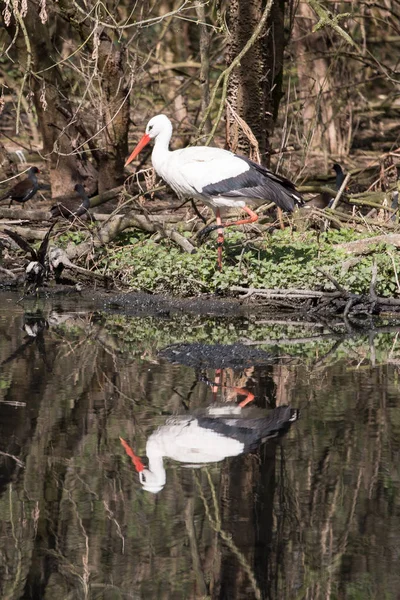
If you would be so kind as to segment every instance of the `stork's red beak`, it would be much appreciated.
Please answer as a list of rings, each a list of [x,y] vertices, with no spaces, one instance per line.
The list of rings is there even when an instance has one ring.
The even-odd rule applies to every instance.
[[[129,157],[125,164],[125,166],[126,166],[136,158],[136,157],[145,146],[150,142],[151,138],[148,134],[144,134],[143,136]]]
[[[123,438],[120,437],[120,441],[125,450],[127,454],[131,459],[138,473],[142,472],[145,468],[143,463],[139,457],[134,453],[132,449]]]

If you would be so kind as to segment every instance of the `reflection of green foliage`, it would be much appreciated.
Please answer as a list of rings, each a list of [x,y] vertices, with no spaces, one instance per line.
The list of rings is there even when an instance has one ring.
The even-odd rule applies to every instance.
[[[0,390],[4,390],[9,389],[11,382],[2,378],[0,378]]]
[[[357,293],[369,292],[372,265],[376,260],[378,267],[377,290],[379,295],[392,296],[398,292],[392,257],[387,253],[388,247],[382,243],[366,256],[350,261],[350,257],[337,244],[354,240],[365,236],[348,230],[326,232],[317,237],[316,232],[294,233],[287,229],[283,231],[276,231],[257,247],[246,242],[245,235],[237,230],[227,233],[224,251],[224,266],[222,274],[216,268],[216,243],[212,239],[199,248],[194,256],[183,252],[168,240],[156,242],[142,233],[126,233],[116,242],[100,250],[100,265],[112,272],[133,288],[186,296],[207,292],[223,291],[235,285],[262,288],[287,288],[292,287],[331,290],[334,286],[317,271],[316,266],[325,269],[350,291]],[[396,268],[400,273],[400,261],[393,252]]]
[[[354,582],[349,583],[346,587],[346,600],[375,600],[377,597],[377,591],[372,577],[370,574],[364,573],[358,580]],[[381,600],[391,600],[393,597],[391,593],[385,593]]]
[[[345,358],[349,368],[359,365],[369,363],[372,351],[376,363],[383,364],[390,359],[400,358],[400,339],[396,338],[395,332],[374,333],[372,348],[371,343],[372,339],[369,334],[361,332],[351,338],[343,328],[337,327],[337,336],[323,337],[332,333],[329,329],[311,329],[300,324],[260,324],[255,316],[241,317],[217,317],[183,314],[160,321],[160,317],[129,317],[125,315],[101,313],[96,315],[96,320],[109,335],[115,337],[117,346],[121,352],[141,356],[145,351],[154,352],[173,343],[233,344],[238,343],[259,342],[258,346],[273,356],[286,356],[300,359],[306,363],[318,360],[332,349],[337,341],[333,352],[329,354],[329,363]],[[78,334],[76,322],[70,330],[68,322],[57,328],[65,328],[68,332],[68,338],[72,335],[75,339]],[[302,338],[302,343],[291,343],[290,339]],[[386,326],[387,322],[383,321],[379,325]]]

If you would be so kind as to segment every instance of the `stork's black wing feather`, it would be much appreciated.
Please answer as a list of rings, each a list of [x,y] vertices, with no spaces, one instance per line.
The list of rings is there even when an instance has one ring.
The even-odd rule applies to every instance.
[[[211,430],[229,438],[237,440],[244,444],[246,452],[252,449],[269,438],[281,435],[287,431],[292,423],[298,419],[299,411],[288,406],[281,406],[272,410],[263,418],[229,417],[198,417],[198,422],[201,427]]]
[[[39,263],[43,265],[44,263],[45,257],[47,252],[50,235],[55,224],[54,222],[50,227],[45,236],[41,244],[37,253],[37,259]]]
[[[11,230],[5,229],[4,228],[4,233],[5,233],[15,241],[20,247],[22,249],[26,252],[30,253],[31,257],[33,261],[37,261],[38,259],[38,255],[35,249],[21,236],[17,233]]]
[[[295,184],[288,179],[275,173],[269,169],[255,162],[244,156],[239,157],[246,162],[253,169],[265,177],[269,178],[273,181],[280,184],[287,189],[291,190],[295,192],[300,196],[296,190]]]
[[[249,165],[249,169],[237,175],[206,186],[202,189],[202,193],[211,196],[223,196],[229,198],[233,198],[254,199],[260,201],[272,201],[279,207],[286,211],[292,212],[295,207],[303,204],[303,200],[301,196],[297,191],[295,185],[289,180],[274,173],[269,169],[258,164],[245,157],[238,157]]]

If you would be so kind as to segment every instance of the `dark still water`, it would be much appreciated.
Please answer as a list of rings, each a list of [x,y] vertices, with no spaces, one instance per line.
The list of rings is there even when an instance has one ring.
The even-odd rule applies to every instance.
[[[399,391],[400,331],[392,321],[375,324],[369,331],[354,323],[291,322],[252,315],[198,315],[193,311],[119,311],[75,298],[64,301],[31,299],[17,303],[18,297],[0,293],[0,596],[1,600],[155,599],[308,599],[400,599],[400,395]]]

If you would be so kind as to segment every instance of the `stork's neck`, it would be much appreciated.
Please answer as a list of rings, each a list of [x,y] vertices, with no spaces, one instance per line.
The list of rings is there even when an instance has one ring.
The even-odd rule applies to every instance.
[[[154,168],[158,174],[162,175],[162,167],[164,163],[168,158],[170,154],[169,145],[172,134],[172,126],[170,123],[170,127],[167,127],[160,132],[155,139],[152,155],[152,163]]]
[[[164,486],[166,482],[166,473],[163,462],[163,456],[162,451],[158,443],[153,443],[150,438],[146,447],[146,452],[148,459],[148,469],[153,476],[152,480],[155,484],[156,481],[159,486]]]

